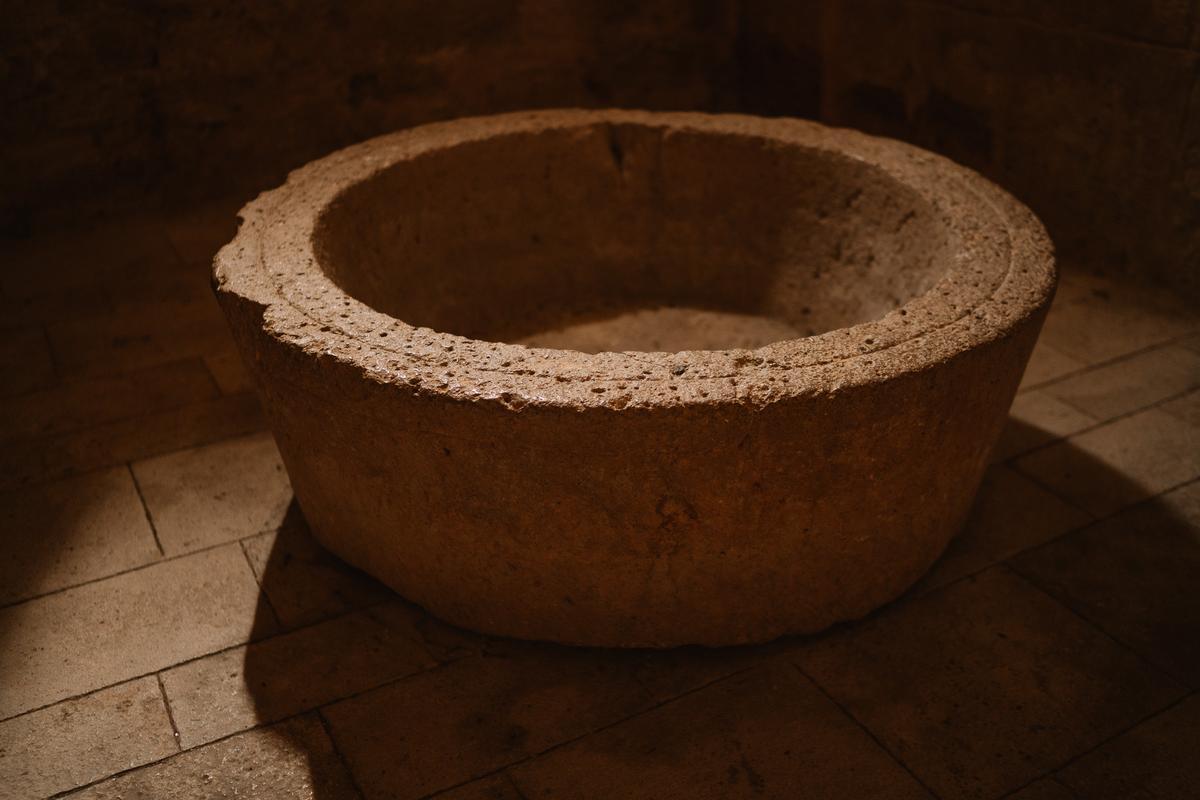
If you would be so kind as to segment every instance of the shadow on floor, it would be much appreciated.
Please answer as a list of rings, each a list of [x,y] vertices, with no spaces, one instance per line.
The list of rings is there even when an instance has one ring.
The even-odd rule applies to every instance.
[[[258,625],[263,633],[280,626],[294,631],[249,647],[244,678],[261,722],[289,719],[273,729],[283,746],[305,754],[317,797],[415,798],[442,792],[452,798],[573,796],[728,796],[999,797],[1047,774],[1174,702],[1200,681],[1200,598],[1193,585],[1200,568],[1200,540],[1179,509],[1198,506],[1195,483],[1099,521],[1086,521],[1007,558],[981,558],[936,588],[922,585],[864,619],[815,636],[793,637],[758,647],[656,651],[596,650],[492,639],[443,625],[315,545],[295,504],[267,557]],[[1119,477],[1101,464],[1076,458],[1105,487]],[[973,519],[964,538],[986,529]]]

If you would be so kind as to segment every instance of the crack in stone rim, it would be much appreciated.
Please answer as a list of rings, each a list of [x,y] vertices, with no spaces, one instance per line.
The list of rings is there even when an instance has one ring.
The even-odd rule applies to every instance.
[[[838,390],[860,382],[874,382],[929,367],[1005,333],[1048,301],[1054,282],[1052,247],[1039,221],[1019,202],[980,176],[941,157],[904,144],[799,120],[672,112],[551,110],[472,118],[421,126],[353,145],[294,171],[282,187],[262,194],[241,212],[245,223],[216,260],[218,280],[266,305],[264,323],[276,337],[355,365],[373,380],[473,400],[496,400],[508,404],[624,407],[770,401],[791,395]],[[785,145],[806,147],[857,160],[912,189],[929,204],[953,240],[946,269],[931,288],[878,319],[752,349],[658,352],[586,353],[484,341],[414,326],[371,308],[339,287],[322,269],[312,239],[323,213],[343,192],[407,159],[499,135],[551,129],[567,130],[600,124],[633,124],[676,131],[755,136]],[[371,337],[383,328],[423,347],[405,350]],[[265,278],[270,297],[248,290],[246,269]],[[251,265],[239,265],[229,249],[249,244],[255,251]],[[673,371],[681,362],[690,368],[681,376]],[[982,328],[963,323],[973,318],[985,323]],[[664,397],[664,384],[678,392]],[[896,319],[911,317],[897,328]],[[1025,284],[1012,285],[1023,274]]]

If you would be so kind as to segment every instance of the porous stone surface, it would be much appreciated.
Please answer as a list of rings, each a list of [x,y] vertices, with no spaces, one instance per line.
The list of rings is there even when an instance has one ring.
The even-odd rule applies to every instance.
[[[1053,294],[1055,271],[1050,243],[1030,211],[967,168],[910,146],[799,120],[622,111],[541,111],[428,125],[366,142],[308,165],[243,209],[240,233],[215,259],[216,291],[259,391],[303,513],[322,544],[450,622],[495,634],[595,645],[656,647],[762,641],[859,617],[898,595],[925,572],[963,522]],[[697,343],[694,350],[662,351],[663,339]]]

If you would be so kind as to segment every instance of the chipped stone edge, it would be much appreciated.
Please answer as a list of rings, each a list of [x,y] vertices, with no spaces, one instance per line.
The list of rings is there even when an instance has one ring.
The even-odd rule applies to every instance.
[[[1023,204],[981,176],[944,158],[899,142],[800,120],[675,112],[552,110],[470,118],[421,126],[354,145],[293,171],[281,187],[265,192],[242,209],[239,233],[214,258],[214,288],[258,306],[264,330],[274,339],[311,356],[329,357],[361,371],[365,379],[404,391],[475,403],[498,403],[515,411],[535,407],[622,409],[727,404],[761,406],[797,396],[832,393],[933,368],[973,348],[1007,336],[1050,304],[1056,280],[1053,246],[1041,223]],[[431,151],[499,135],[616,123],[648,125],[674,131],[706,132],[766,138],[787,145],[815,148],[867,163],[915,190],[940,216],[956,243],[950,268],[931,289],[878,320],[749,350],[590,354],[481,341],[413,326],[374,310],[336,285],[321,269],[313,238],[323,212],[345,190],[403,161]],[[390,333],[386,345],[377,334],[384,329]]]

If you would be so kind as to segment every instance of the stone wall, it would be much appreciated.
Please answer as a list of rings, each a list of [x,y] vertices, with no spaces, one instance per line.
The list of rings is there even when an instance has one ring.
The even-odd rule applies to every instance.
[[[1048,225],[1063,258],[1103,272],[1145,275],[1200,295],[1200,3],[1190,0],[823,0],[744,0],[741,6],[740,82],[745,109],[756,113],[818,116],[829,122],[905,139],[948,155],[991,176],[1031,206]]]
[[[60,0],[13,7],[0,30],[0,72],[3,76],[0,169],[3,224],[11,231],[153,196],[173,201],[252,192],[281,181],[287,170],[345,144],[416,123],[465,115],[556,105],[676,108],[731,108],[735,106],[733,52],[737,11],[732,0],[298,0],[128,3]]]
[[[1144,275],[1200,295],[1200,0],[465,0],[398,0],[136,3],[60,0],[15,6],[0,29],[0,143],[0,224],[9,233],[144,202],[178,203],[231,194],[245,196],[281,180],[288,169],[336,147],[409,124],[469,114],[559,105],[735,110],[811,117],[914,141],[978,168],[1028,202],[1045,219],[1065,258],[1103,271]]]

